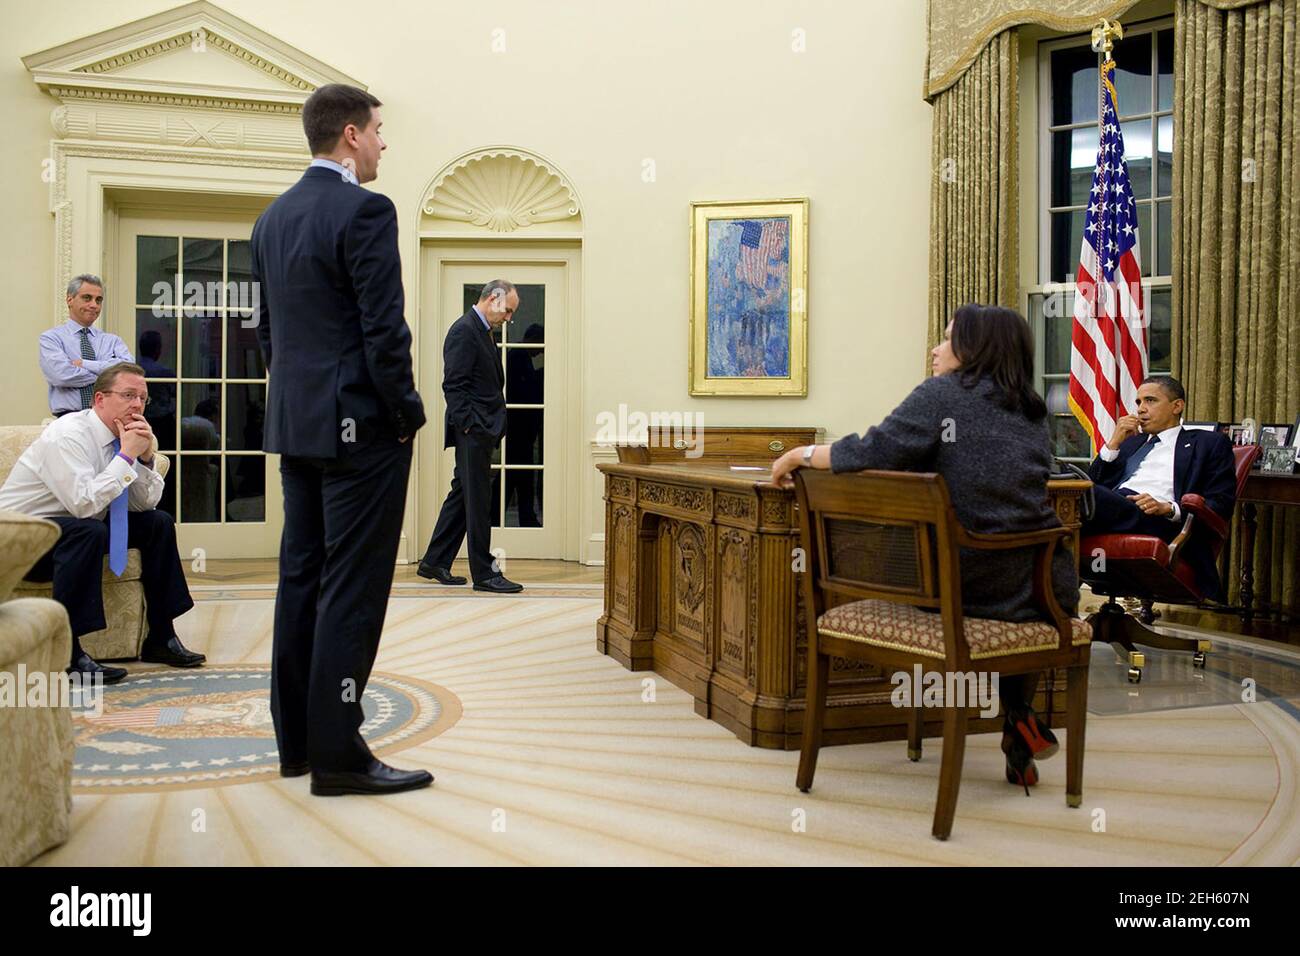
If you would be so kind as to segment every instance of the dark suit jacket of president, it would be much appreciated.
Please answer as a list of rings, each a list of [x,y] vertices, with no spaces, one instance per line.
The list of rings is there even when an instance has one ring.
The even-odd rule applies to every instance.
[[[444,447],[451,447],[466,430],[499,440],[506,432],[506,406],[503,392],[504,376],[500,354],[491,334],[472,307],[451,326],[444,341],[444,376],[443,387],[446,404],[444,423]]]
[[[1231,444],[1227,437],[1217,432],[1182,428],[1175,439],[1173,478],[1174,502],[1180,502],[1184,494],[1198,494],[1204,498],[1207,506],[1228,522],[1232,520],[1236,491],[1235,462]],[[1194,524],[1192,534],[1182,550],[1182,558],[1194,568],[1199,587],[1208,597],[1218,597],[1220,590],[1220,583],[1209,537]],[[1107,462],[1098,455],[1089,466],[1089,477],[1096,483],[1116,491],[1121,487],[1128,459],[1143,446],[1150,436],[1139,433],[1121,443],[1115,461]],[[1169,522],[1173,532],[1181,528],[1181,522]]]
[[[381,436],[410,436],[426,421],[423,406],[413,382],[410,333],[405,320],[394,204],[387,197],[343,180],[337,172],[313,166],[262,214],[252,232],[253,277],[276,276],[280,281],[260,286],[258,336],[269,371],[264,447],[267,452],[326,459],[340,458],[365,447]],[[355,441],[342,441],[347,419],[355,423]],[[323,399],[306,403],[289,398],[309,394]]]

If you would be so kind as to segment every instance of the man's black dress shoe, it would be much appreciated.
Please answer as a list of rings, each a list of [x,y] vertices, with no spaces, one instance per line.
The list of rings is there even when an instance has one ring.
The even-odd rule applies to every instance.
[[[68,670],[68,674],[77,673],[83,674],[83,679],[93,679],[94,674],[98,673],[102,675],[103,685],[117,684],[128,676],[127,670],[119,667],[101,665],[87,654],[83,652]]]
[[[279,770],[281,777],[298,777],[307,774],[310,770],[310,763],[306,761],[290,763],[281,763]]]
[[[497,593],[515,593],[523,590],[523,586],[509,580],[502,575],[498,575],[480,582],[474,582],[473,590],[485,591]]]
[[[452,575],[448,569],[430,566],[421,561],[417,569],[417,574],[423,578],[435,580],[441,584],[450,586],[465,585],[467,581],[466,577]]]
[[[388,766],[374,758],[366,772],[313,771],[310,790],[313,795],[328,796],[351,794],[381,795],[417,789],[430,785],[435,778],[426,770],[403,771]]]
[[[142,662],[160,663],[175,667],[185,668],[196,667],[205,662],[206,658],[203,654],[189,651],[181,643],[178,637],[173,636],[160,646],[151,646],[148,639],[142,649],[140,658]]]

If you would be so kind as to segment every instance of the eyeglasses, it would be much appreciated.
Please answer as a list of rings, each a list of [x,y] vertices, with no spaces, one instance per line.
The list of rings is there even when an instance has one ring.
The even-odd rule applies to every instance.
[[[118,394],[128,402],[132,402],[140,399],[145,407],[149,406],[151,399],[147,393],[140,393],[132,391],[125,391],[103,390],[107,394]]]

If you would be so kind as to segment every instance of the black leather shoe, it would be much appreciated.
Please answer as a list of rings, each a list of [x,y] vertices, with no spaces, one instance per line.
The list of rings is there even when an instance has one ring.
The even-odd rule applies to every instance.
[[[467,581],[466,577],[452,575],[448,569],[433,567],[421,562],[417,569],[417,574],[422,577],[434,580],[441,584],[451,586],[465,585]]]
[[[434,777],[426,770],[404,771],[392,768],[375,758],[366,772],[312,771],[311,790],[312,795],[329,796],[352,794],[382,795],[423,788],[433,783]]]
[[[175,667],[186,668],[196,667],[205,662],[206,658],[203,654],[189,651],[181,643],[178,637],[172,636],[166,643],[160,646],[150,646],[148,639],[142,649],[140,658],[142,662],[160,663]]]
[[[302,762],[285,763],[281,763],[279,768],[280,776],[288,778],[301,776],[310,772],[310,765],[308,761],[300,761]]]
[[[509,580],[502,575],[498,575],[480,582],[475,582],[473,586],[474,590],[498,593],[515,593],[523,590],[523,586]]]
[[[68,670],[68,674],[77,673],[83,674],[83,679],[92,679],[96,673],[102,674],[103,685],[115,684],[125,679],[128,675],[128,671],[124,668],[102,665],[97,662],[87,654],[83,652]]]

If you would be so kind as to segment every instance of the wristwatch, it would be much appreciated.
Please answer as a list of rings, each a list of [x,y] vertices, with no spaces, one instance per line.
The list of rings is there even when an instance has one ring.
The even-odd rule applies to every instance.
[[[802,459],[802,467],[812,467],[812,458],[816,448],[816,445],[808,445],[803,448],[801,459]]]

